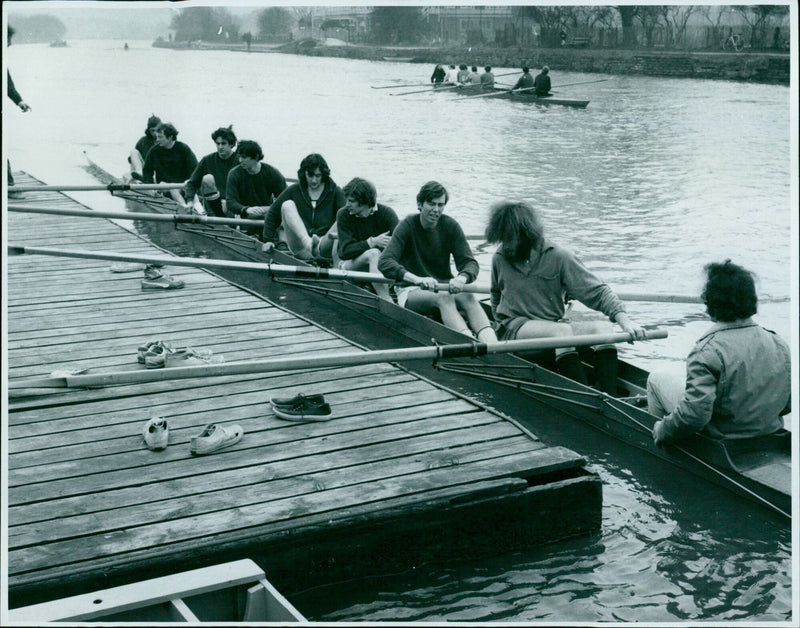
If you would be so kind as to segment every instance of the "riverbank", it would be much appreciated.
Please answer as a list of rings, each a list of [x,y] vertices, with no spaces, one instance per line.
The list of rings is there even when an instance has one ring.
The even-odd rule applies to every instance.
[[[588,48],[501,48],[485,46],[477,47],[385,47],[342,44],[330,45],[307,39],[280,45],[253,44],[249,52],[297,54],[383,61],[393,60],[424,64],[449,63],[499,67],[514,67],[526,64],[536,68],[546,65],[562,71],[587,72],[621,75],[640,75],[664,77],[724,80],[771,84],[789,85],[790,73],[790,57],[789,53],[656,51]],[[222,49],[247,51],[245,44],[227,44],[195,43],[190,46],[184,43],[156,42],[154,46],[181,49]]]

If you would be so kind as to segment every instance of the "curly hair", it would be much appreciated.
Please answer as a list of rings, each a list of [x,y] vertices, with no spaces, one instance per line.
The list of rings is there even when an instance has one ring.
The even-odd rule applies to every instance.
[[[528,258],[532,249],[539,250],[544,240],[544,229],[538,213],[531,205],[523,201],[502,201],[492,205],[490,209],[490,215],[485,234],[487,242],[491,244],[501,244],[499,252],[512,262]]]
[[[306,182],[305,174],[310,172],[311,173],[318,169],[321,171],[323,182],[327,183],[330,179],[330,169],[326,161],[320,154],[313,153],[308,155],[303,159],[297,172],[299,182],[305,186]]]
[[[707,280],[701,296],[707,308],[709,316],[716,321],[730,322],[751,317],[757,313],[757,297],[753,273],[727,259],[722,263],[709,263],[704,268],[707,275]]]
[[[156,129],[157,132],[161,132],[166,137],[171,139],[176,140],[178,135],[178,131],[174,125],[168,122],[166,123],[161,123]]]

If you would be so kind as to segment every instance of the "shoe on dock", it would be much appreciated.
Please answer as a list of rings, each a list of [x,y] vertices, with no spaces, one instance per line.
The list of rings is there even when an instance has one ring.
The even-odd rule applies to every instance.
[[[272,397],[269,402],[274,406],[294,406],[301,403],[305,403],[309,405],[314,405],[318,406],[326,403],[323,394],[305,395],[301,393],[289,398],[284,398]]]
[[[169,429],[166,419],[162,417],[155,417],[148,420],[144,425],[142,429],[143,436],[146,444],[150,450],[157,451],[165,449],[168,445]]]
[[[150,343],[146,348],[144,356],[144,361],[145,367],[149,369],[158,368],[162,368],[166,366],[167,356],[174,352],[170,345],[157,341],[154,343]]]
[[[141,290],[158,290],[179,289],[185,287],[185,282],[167,275],[163,275],[155,279],[145,279],[141,281]]]
[[[236,444],[242,439],[244,432],[243,428],[238,424],[233,424],[225,426],[218,424],[211,423],[206,425],[200,435],[192,437],[190,443],[190,449],[192,454],[199,455],[206,455]]]
[[[329,404],[325,402],[318,404],[309,403],[307,398],[303,398],[293,405],[273,405],[273,411],[275,415],[282,419],[292,421],[326,421],[332,418],[332,412]]]

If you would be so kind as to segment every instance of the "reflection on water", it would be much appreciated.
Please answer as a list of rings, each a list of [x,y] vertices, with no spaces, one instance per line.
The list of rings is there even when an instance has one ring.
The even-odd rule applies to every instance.
[[[5,110],[3,129],[13,165],[52,183],[95,182],[80,169],[84,149],[98,162],[121,174],[125,157],[152,112],[176,124],[182,139],[200,156],[212,151],[211,130],[231,123],[240,138],[259,140],[270,163],[292,178],[302,157],[313,151],[325,155],[339,184],[359,175],[376,182],[380,199],[403,216],[416,211],[414,198],[421,184],[432,178],[443,181],[451,196],[447,211],[458,218],[468,234],[482,234],[489,204],[502,198],[527,199],[541,209],[549,237],[569,248],[613,286],[627,292],[699,294],[704,263],[729,257],[757,272],[760,295],[784,300],[761,305],[758,322],[790,337],[790,155],[788,87],[723,82],[627,77],[564,89],[564,95],[591,99],[586,110],[477,99],[463,100],[441,92],[402,97],[369,86],[428,80],[429,66],[276,55],[160,50],[140,41],[123,53],[114,42],[77,42],[62,50],[43,45],[14,45],[7,56],[17,87],[34,110],[27,115]],[[453,565],[423,565],[397,576],[316,589],[291,597],[305,615],[318,620],[580,621],[789,620],[791,610],[790,533],[759,509],[734,498],[698,495],[696,481],[652,467],[641,455],[573,426],[567,444],[589,457],[605,481],[602,533],[518,554]],[[648,369],[680,361],[709,324],[700,305],[628,303],[633,319],[669,330],[669,339],[622,347],[623,356]],[[610,77],[552,70],[553,85]],[[78,197],[97,209],[119,202],[87,192]],[[164,228],[162,247],[182,246],[178,233]],[[491,250],[479,254],[483,281],[488,281]],[[204,250],[177,250],[203,256]]]

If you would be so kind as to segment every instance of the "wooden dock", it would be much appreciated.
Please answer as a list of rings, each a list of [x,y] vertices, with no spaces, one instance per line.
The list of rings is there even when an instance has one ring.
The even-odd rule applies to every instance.
[[[211,351],[227,361],[308,355],[309,370],[254,375],[222,376],[39,394],[10,392],[7,405],[8,587],[12,607],[246,557],[254,559],[283,593],[338,579],[409,567],[423,560],[445,560],[513,550],[599,530],[602,500],[601,482],[580,456],[564,448],[547,446],[511,419],[393,364],[314,370],[313,357],[356,347],[341,337],[202,270],[175,267],[164,270],[187,284],[181,290],[141,291],[142,272],[112,274],[109,262],[38,256],[14,256],[7,259],[8,384],[61,369],[89,368],[95,371],[137,369],[137,347],[153,339]],[[8,212],[8,243],[30,246],[162,254],[152,243],[108,220]],[[291,423],[274,416],[268,398],[299,393],[324,393],[335,414],[329,422]],[[192,456],[188,441],[210,423],[240,423],[246,433],[239,444],[208,456]],[[141,434],[142,425],[153,416],[166,416],[171,428],[168,449],[148,451]],[[59,193],[35,192],[16,202],[68,207],[85,207]],[[19,172],[20,185],[37,182]]]

